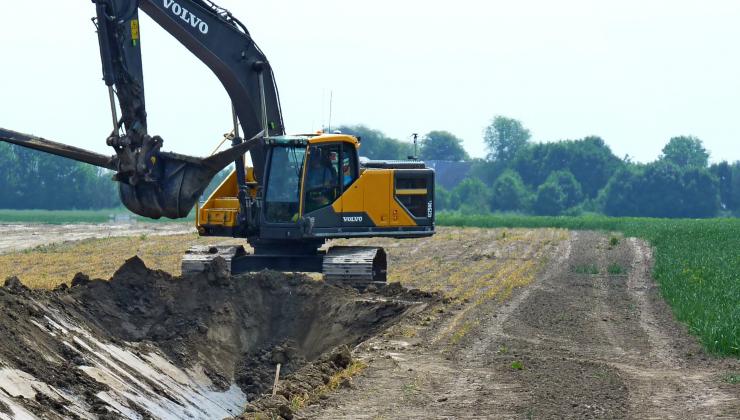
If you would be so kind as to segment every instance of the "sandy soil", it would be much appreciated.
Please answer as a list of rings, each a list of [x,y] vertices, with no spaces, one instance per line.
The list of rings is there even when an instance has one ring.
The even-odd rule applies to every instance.
[[[77,224],[55,225],[33,224],[0,224],[0,254],[32,248],[37,246],[60,242],[77,241],[90,238],[100,238],[141,235],[166,235],[195,232],[195,227],[189,223],[109,223],[107,224]]]
[[[436,309],[447,312],[426,325],[423,320],[416,325],[420,334],[414,337],[388,333],[369,340],[356,349],[356,355],[369,362],[369,368],[349,386],[321,402],[298,413],[297,418],[339,419],[452,418],[737,418],[740,413],[740,387],[721,380],[727,373],[740,371],[737,359],[717,359],[706,355],[682,325],[676,323],[650,276],[652,251],[645,243],[634,239],[622,239],[618,246],[610,246],[607,236],[579,231],[559,244],[548,264],[530,286],[518,289],[510,300],[503,304],[495,299],[478,306],[467,315],[477,320],[463,339],[455,343],[444,334],[455,321],[457,313],[466,311],[466,304]],[[623,267],[625,274],[608,275],[606,268],[613,264]],[[591,274],[584,268],[596,264],[600,274]]]

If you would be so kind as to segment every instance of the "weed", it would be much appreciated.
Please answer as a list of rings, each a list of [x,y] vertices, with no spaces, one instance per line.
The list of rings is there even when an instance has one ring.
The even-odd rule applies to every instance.
[[[466,321],[463,325],[458,328],[453,334],[451,338],[451,342],[453,345],[457,344],[469,333],[472,328],[478,324],[477,322]]]
[[[403,387],[403,389],[404,393],[408,395],[411,394],[417,390],[416,385],[417,384],[411,383],[409,384],[405,384]]]
[[[292,412],[293,411],[297,411],[304,407],[309,400],[310,400],[310,397],[307,392],[303,394],[299,395],[294,395],[291,399],[290,403]]]
[[[579,274],[598,275],[600,271],[599,270],[597,265],[595,264],[584,264],[580,265],[577,265],[572,268],[573,272]]]
[[[601,368],[599,368],[592,377],[593,378],[604,380],[608,378],[609,376],[609,372],[607,369]]]
[[[291,409],[295,411],[299,410],[307,405],[320,399],[322,395],[325,395],[334,390],[337,389],[342,382],[359,374],[367,368],[367,364],[358,360],[353,360],[350,365],[346,368],[333,374],[325,385],[319,386],[312,394],[306,393],[295,395],[290,399]]]
[[[502,344],[502,345],[499,346],[497,352],[499,354],[506,354],[510,351],[509,350],[507,346]]]
[[[613,248],[614,247],[618,246],[620,241],[618,237],[614,236],[611,236],[609,240],[609,246]]]
[[[607,272],[611,275],[620,275],[624,274],[625,271],[623,267],[618,264],[614,263],[611,263],[607,268]]]
[[[517,361],[512,362],[511,367],[512,369],[517,370],[522,370],[524,369],[524,365],[522,361],[517,360]]]
[[[420,384],[420,379],[421,378],[417,377],[410,383],[406,384],[404,384],[402,389],[405,395],[408,396],[417,392],[418,392]]]
[[[725,375],[724,374],[723,379],[724,381],[731,384],[740,384],[740,373],[729,373]]]

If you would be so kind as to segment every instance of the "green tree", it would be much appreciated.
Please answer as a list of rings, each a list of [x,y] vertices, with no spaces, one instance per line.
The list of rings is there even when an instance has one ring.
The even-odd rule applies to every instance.
[[[533,206],[534,212],[539,215],[560,215],[566,208],[565,204],[566,198],[565,192],[563,190],[557,183],[551,182],[546,182],[538,187]]]
[[[718,180],[721,206],[725,209],[730,210],[734,209],[736,206],[732,192],[733,192],[733,169],[728,162],[723,161],[721,162],[710,166],[710,171]]]
[[[530,194],[518,173],[511,170],[507,170],[498,177],[491,187],[491,199],[490,206],[492,210],[509,211],[519,211],[524,212],[528,211],[530,203]]]
[[[562,189],[566,196],[565,206],[568,208],[575,206],[583,200],[583,195],[581,185],[572,173],[567,170],[562,170],[551,173],[546,182],[553,182],[559,185]]]
[[[425,135],[421,141],[420,158],[424,160],[440,160],[459,161],[468,160],[469,156],[463,147],[461,139],[446,131],[431,131]]]
[[[435,211],[454,210],[451,203],[451,193],[444,188],[440,185],[436,185],[434,193],[435,195]]]
[[[603,191],[601,200],[604,204],[604,213],[611,216],[634,216],[680,218],[695,218],[714,217],[720,209],[719,180],[706,168],[693,166],[682,167],[664,159],[649,164],[637,166],[631,169],[618,172]]]
[[[361,156],[365,156],[371,159],[379,159],[402,160],[413,154],[413,145],[389,137],[380,131],[369,128],[363,125],[346,125],[338,127],[341,132],[361,138],[361,145],[359,151]]]
[[[555,142],[527,145],[516,157],[511,165],[521,176],[524,182],[531,187],[540,186],[554,171],[565,170],[570,171],[581,185],[584,195],[594,199],[618,169],[624,166],[624,162],[614,155],[601,137],[591,136],[578,140],[566,140]]]
[[[489,192],[488,188],[483,182],[476,178],[467,178],[453,189],[451,199],[451,206],[461,210],[467,213],[476,213],[478,214],[490,212],[488,205],[489,201]]]
[[[523,126],[520,121],[502,116],[495,116],[484,131],[484,140],[488,149],[488,159],[494,161],[498,161],[506,163],[510,162],[516,155],[527,143],[531,136],[530,131]]]
[[[740,162],[736,162],[731,165],[731,184],[729,194],[727,198],[727,205],[728,209],[736,213],[740,210]]]
[[[16,209],[89,209],[113,207],[120,205],[116,191],[117,185],[111,181],[110,173],[89,165],[8,144],[1,143],[0,151],[0,207]]]
[[[566,170],[553,172],[542,185],[538,187],[533,209],[537,214],[546,215],[560,215],[565,211],[579,204],[583,198],[581,187],[573,174]]]
[[[693,136],[680,136],[671,138],[666,146],[662,150],[662,154],[659,160],[664,160],[682,167],[692,166],[706,168],[708,164],[709,154],[704,147],[701,140]]]
[[[641,210],[637,199],[642,199],[639,195],[639,191],[635,189],[638,185],[642,174],[642,169],[636,166],[628,165],[618,170],[609,181],[604,189],[600,192],[598,200],[602,205],[604,213],[611,216],[636,216],[640,215]]]
[[[499,176],[510,166],[500,161],[490,161],[478,158],[476,159],[471,159],[471,168],[469,174],[472,177],[480,179],[487,185],[492,185]]]

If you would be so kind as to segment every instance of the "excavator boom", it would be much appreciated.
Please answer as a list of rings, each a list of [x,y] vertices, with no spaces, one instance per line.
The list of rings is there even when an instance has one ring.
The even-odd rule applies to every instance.
[[[244,26],[226,10],[207,0],[92,0],[96,7],[96,21],[104,82],[109,90],[113,129],[105,142],[115,150],[115,157],[107,157],[33,136],[0,129],[1,140],[114,170],[123,204],[134,213],[151,218],[185,218],[215,174],[232,162],[236,164],[238,183],[245,184],[244,153],[250,152],[258,183],[263,173],[265,156],[263,137],[285,134],[277,89],[269,63]],[[233,103],[235,131],[232,148],[216,157],[204,159],[162,152],[163,138],[148,133],[141,51],[142,45],[138,14],[139,8],[146,13],[212,70],[224,86]],[[247,145],[239,135],[239,124],[245,137],[251,140]],[[197,85],[187,88],[197,91]],[[120,105],[121,116],[116,115]]]

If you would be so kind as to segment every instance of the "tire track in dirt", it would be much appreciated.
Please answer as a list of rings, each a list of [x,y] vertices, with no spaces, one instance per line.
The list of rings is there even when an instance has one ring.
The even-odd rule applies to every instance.
[[[723,418],[737,418],[740,411],[740,387],[722,381],[722,375],[740,370],[740,363],[735,359],[719,359],[706,355],[697,341],[674,318],[651,276],[652,257],[649,245],[633,238],[612,240],[604,234],[595,232],[574,232],[569,240],[562,241],[548,266],[534,283],[520,290],[505,304],[493,300],[471,312],[478,324],[459,344],[451,345],[440,337],[463,307],[453,311],[420,342],[395,341],[393,350],[385,353],[381,339],[369,344],[374,362],[357,384],[332,396],[324,407],[302,413],[305,418]],[[385,348],[394,341],[386,337]]]
[[[737,392],[727,392],[718,380],[722,373],[722,362],[716,363],[710,359],[697,363],[682,355],[693,351],[701,353],[696,342],[689,339],[684,328],[675,324],[671,318],[669,310],[659,296],[659,292],[651,277],[652,255],[650,247],[640,240],[631,237],[628,241],[632,254],[632,263],[626,286],[627,293],[639,309],[639,326],[647,334],[648,342],[647,350],[639,354],[630,354],[613,365],[630,378],[630,411],[646,418],[735,418],[740,415],[740,405]]]
[[[410,338],[387,335],[374,338],[361,346],[355,351],[371,365],[366,372],[352,385],[327,398],[320,406],[311,407],[298,414],[297,418],[346,419],[385,419],[408,418],[421,419],[490,418],[491,413],[497,413],[496,418],[503,418],[507,406],[499,396],[504,393],[519,395],[523,391],[517,386],[497,381],[497,373],[485,358],[491,339],[501,333],[501,324],[527,299],[531,286],[516,289],[512,297],[501,305],[496,298],[477,306],[472,302],[451,304],[437,310],[443,313],[438,322],[431,324],[421,336]],[[535,239],[529,231],[523,234],[522,240],[531,241],[537,250],[522,246],[520,240],[499,247],[487,242],[481,244],[466,257],[474,260],[485,254],[493,258],[516,261],[512,266],[520,266],[525,258],[548,259],[540,278],[552,275],[559,270],[569,252],[570,242],[565,234],[554,246],[549,240]],[[451,331],[459,330],[461,317],[476,320],[477,324],[460,343],[452,344]],[[505,265],[503,273],[511,273],[511,267]],[[508,249],[520,251],[514,256]]]

